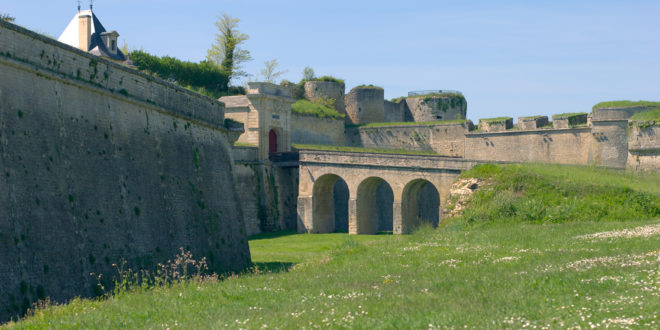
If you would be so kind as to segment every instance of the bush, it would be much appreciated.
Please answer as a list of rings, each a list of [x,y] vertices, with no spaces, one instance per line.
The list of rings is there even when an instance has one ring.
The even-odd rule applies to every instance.
[[[208,96],[215,98],[225,95],[244,93],[241,88],[224,88],[227,84],[229,80],[227,74],[214,65],[209,62],[205,61],[198,63],[183,61],[169,56],[161,57],[155,56],[143,51],[135,50],[129,53],[130,58],[138,69],[157,76],[165,80],[169,80],[183,87]]]

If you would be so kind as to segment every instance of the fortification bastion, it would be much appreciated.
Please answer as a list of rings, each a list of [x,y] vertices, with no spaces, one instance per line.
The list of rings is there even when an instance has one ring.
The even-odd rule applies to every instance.
[[[123,263],[134,270],[150,269],[175,257],[181,247],[190,251],[196,259],[205,258],[211,270],[220,273],[241,271],[251,263],[241,211],[232,178],[231,138],[237,135],[224,126],[223,104],[5,22],[0,22],[0,173],[0,316],[2,320],[21,315],[34,301],[48,297],[57,303],[76,296],[88,297],[101,294],[97,276],[105,287],[110,289],[116,270],[113,264]]]

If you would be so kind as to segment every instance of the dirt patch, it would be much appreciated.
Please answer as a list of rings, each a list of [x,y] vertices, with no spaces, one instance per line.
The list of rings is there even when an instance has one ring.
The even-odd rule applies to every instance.
[[[490,185],[490,183],[484,180],[480,180],[476,178],[463,178],[455,182],[452,186],[449,193],[447,206],[443,211],[444,218],[460,216],[470,200],[473,193],[479,188]]]

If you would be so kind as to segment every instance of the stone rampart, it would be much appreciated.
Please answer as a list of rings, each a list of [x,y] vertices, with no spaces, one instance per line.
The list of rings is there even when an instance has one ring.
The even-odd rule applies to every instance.
[[[627,167],[628,147],[628,135],[627,130],[628,124],[628,120],[594,120],[591,127],[592,141],[592,146],[590,156],[589,163],[600,166],[619,169],[623,169]]]
[[[291,139],[292,143],[307,144],[340,145],[345,145],[345,139],[344,126],[345,124],[343,119],[320,118],[312,115],[305,115],[296,113],[292,113],[291,120]]]
[[[0,170],[0,307],[0,320],[20,315],[36,300],[47,298],[59,303],[75,296],[87,297],[101,294],[96,277],[102,273],[101,284],[111,289],[116,264],[126,261],[126,268],[149,269],[174,257],[181,248],[191,251],[195,259],[205,257],[211,270],[222,273],[242,270],[249,265],[250,259],[241,210],[234,187],[228,130],[223,127],[223,104],[86,53],[10,24],[0,22]]]
[[[651,123],[647,122],[630,122],[628,130],[628,147],[629,153],[627,159],[627,168],[631,170],[640,171],[653,171],[660,172],[660,122]]]
[[[409,150],[427,150],[434,151],[443,156],[458,157],[463,157],[465,152],[465,135],[473,125],[469,121],[464,123],[442,123],[426,125],[409,125],[383,126],[373,127],[369,126],[363,127],[351,127],[347,128],[347,140],[352,146],[375,148],[406,149]]]
[[[467,105],[465,98],[454,95],[450,96],[434,95],[429,96],[411,97],[406,98],[405,101],[415,122],[425,122],[443,120],[453,120],[466,119]]]
[[[522,162],[556,163],[561,164],[588,164],[591,141],[591,136],[589,128],[573,128],[571,129],[550,129],[526,131],[516,130],[511,130],[499,132],[474,132],[466,134],[465,147],[465,158],[474,160],[491,161]]]
[[[354,124],[363,124],[384,122],[384,91],[382,88],[374,87],[354,87],[345,98],[347,118],[347,122]]]
[[[405,122],[405,102],[403,101],[396,103],[385,100],[384,103],[384,122]]]
[[[307,81],[304,85],[304,94],[305,98],[313,102],[321,101],[322,102],[332,99],[334,100],[334,107],[340,114],[346,114],[345,97],[345,85],[339,82],[325,81]]]

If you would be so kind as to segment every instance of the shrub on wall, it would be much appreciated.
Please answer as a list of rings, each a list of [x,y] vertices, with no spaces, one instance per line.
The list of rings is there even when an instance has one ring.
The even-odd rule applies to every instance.
[[[162,79],[171,81],[183,87],[208,96],[215,98],[226,95],[244,94],[244,90],[238,87],[223,88],[227,85],[228,79],[227,74],[214,65],[206,61],[196,63],[180,60],[169,56],[161,57],[155,56],[143,51],[135,50],[129,53],[130,58],[138,69],[157,76]]]

